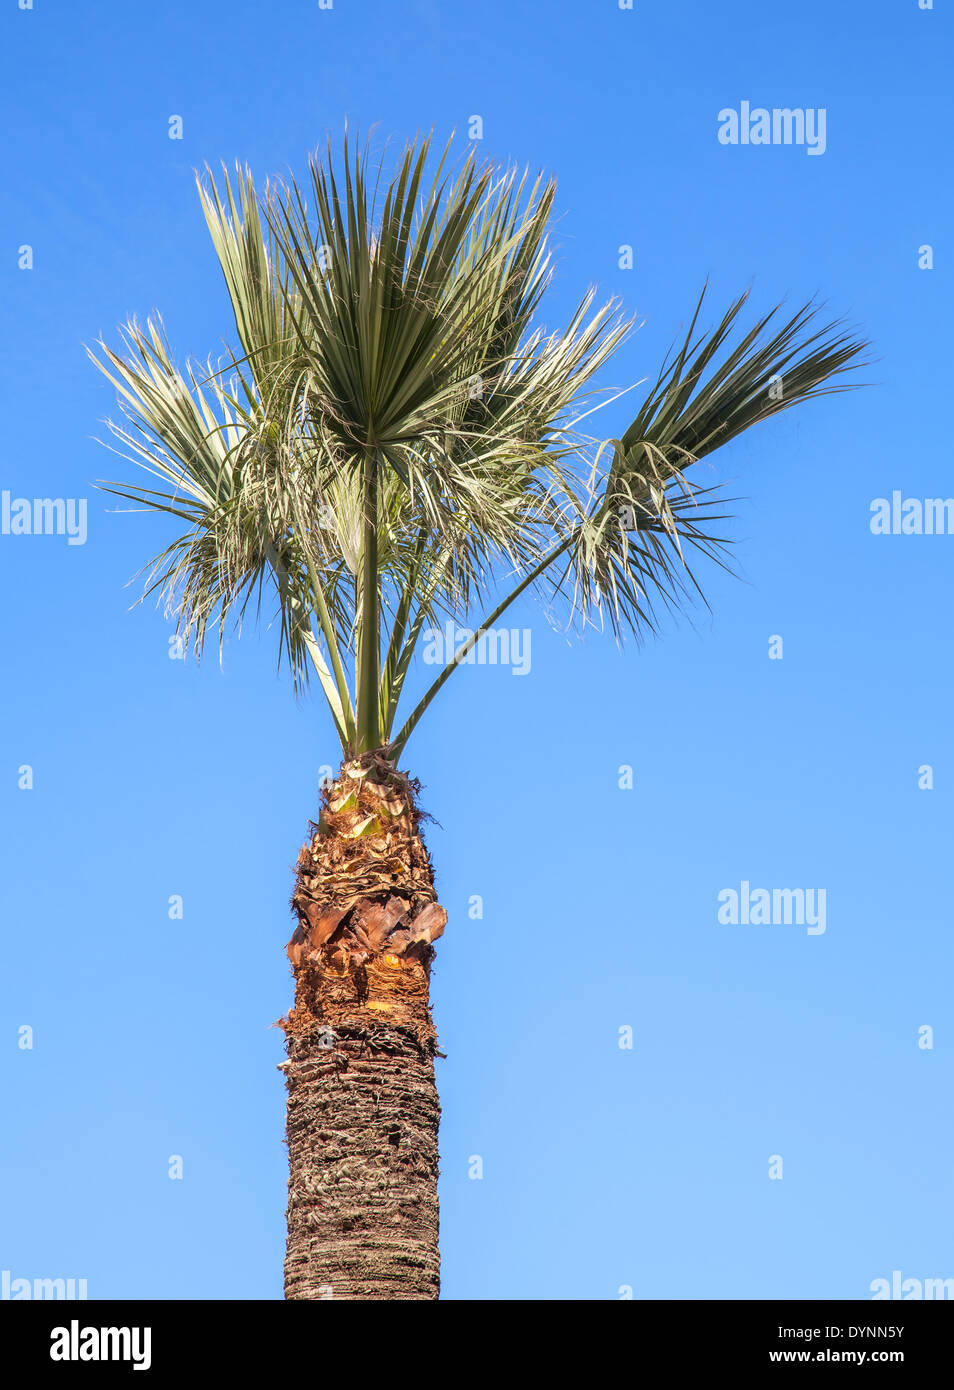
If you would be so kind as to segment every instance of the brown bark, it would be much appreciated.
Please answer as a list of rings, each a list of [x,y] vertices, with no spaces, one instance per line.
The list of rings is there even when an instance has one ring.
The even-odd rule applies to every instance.
[[[431,865],[420,833],[414,786],[380,755],[368,755],[343,766],[338,780],[323,796],[324,805],[310,841],[301,850],[292,905],[299,923],[287,948],[295,976],[295,1004],[282,1025],[286,1033],[287,1137],[289,1161],[285,1295],[288,1299],[348,1298],[365,1300],[438,1298],[439,1289],[437,1176],[439,1105],[434,1076],[435,1035],[428,999],[432,943],[441,933],[447,916],[436,902]]]

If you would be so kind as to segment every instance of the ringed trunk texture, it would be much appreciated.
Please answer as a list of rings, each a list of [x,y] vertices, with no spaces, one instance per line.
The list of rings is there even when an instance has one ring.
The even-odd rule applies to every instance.
[[[343,764],[337,782],[323,792],[320,816],[300,854],[292,906],[299,922],[287,947],[295,979],[295,1005],[281,1023],[286,1035],[287,1138],[289,1161],[285,1298],[294,1299],[422,1300],[439,1296],[438,1205],[437,1193],[439,1104],[434,1075],[436,1036],[428,1001],[433,942],[442,932],[447,914],[436,902],[430,860],[419,829],[418,788],[379,752]]]

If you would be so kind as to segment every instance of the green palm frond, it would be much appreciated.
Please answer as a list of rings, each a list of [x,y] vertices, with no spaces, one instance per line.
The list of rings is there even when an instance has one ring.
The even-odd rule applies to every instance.
[[[474,630],[473,643],[523,593],[533,587],[551,608],[564,603],[569,620],[606,620],[616,633],[653,630],[659,605],[678,609],[697,588],[691,557],[724,561],[719,495],[693,485],[688,469],[745,429],[797,403],[846,387],[843,375],[859,366],[863,346],[838,323],[821,324],[812,305],[785,318],[777,308],[740,333],[741,296],[708,333],[698,328],[706,292],[628,429],[616,440],[582,436],[578,426],[600,401],[591,383],[632,328],[611,303],[600,306],[588,292],[562,332],[545,332],[537,315],[552,272],[548,242],[554,182],[479,164],[473,152],[453,171],[448,147],[433,159],[428,138],[406,147],[389,182],[369,179],[367,150],[311,160],[305,189],[288,180],[257,189],[248,169],[198,180],[201,203],[231,301],[237,345],[218,362],[179,370],[159,320],[128,323],[116,350],[101,342],[92,356],[116,388],[124,419],[110,425],[121,452],[148,472],[150,482],[102,484],[127,501],[177,518],[185,527],[147,569],[146,593],[161,593],[198,653],[208,635],[267,603],[280,621],[281,648],[300,687],[317,674],[346,754],[387,745],[395,757],[469,646],[443,670],[397,729],[402,694],[420,636],[447,615],[462,618],[496,604]]]
[[[841,321],[819,324],[819,309],[807,304],[770,332],[782,309],[776,306],[733,343],[731,336],[749,295],[738,297],[712,331],[696,331],[707,292],[703,290],[682,343],[667,356],[634,421],[619,439],[605,440],[589,483],[595,503],[579,524],[565,574],[573,575],[575,608],[584,614],[596,605],[618,632],[624,626],[635,632],[655,628],[654,598],[675,609],[691,589],[701,595],[686,554],[693,552],[723,564],[726,542],[711,526],[726,519],[714,488],[698,489],[686,475],[692,466],[753,425],[812,398],[854,388],[841,378],[861,365],[864,343],[846,331]],[[606,469],[599,466],[608,453],[611,463]]]

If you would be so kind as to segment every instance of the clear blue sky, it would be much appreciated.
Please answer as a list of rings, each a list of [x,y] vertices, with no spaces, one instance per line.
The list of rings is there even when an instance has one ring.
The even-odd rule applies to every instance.
[[[445,1298],[714,1297],[863,1297],[875,1278],[954,1276],[951,955],[951,536],[872,536],[872,498],[950,496],[951,15],[908,0],[803,0],[797,5],[658,0],[452,5],[395,0],[168,1],[147,7],[113,0],[6,0],[0,25],[6,67],[2,250],[3,431],[0,485],[14,495],[89,498],[88,538],[0,536],[5,651],[0,764],[4,904],[0,959],[0,1267],[19,1277],[86,1277],[91,1297],[280,1298],[286,1173],[278,1018],[289,1004],[287,897],[321,765],[336,761],[332,726],[316,699],[297,700],[276,668],[276,634],[250,631],[200,667],[168,658],[169,623],[124,585],[170,533],[154,518],[116,516],[92,482],[124,468],[95,442],[114,399],[81,346],[157,306],[179,355],[215,353],[232,324],[193,185],[193,166],[246,159],[258,175],[303,170],[306,153],[349,121],[401,140],[431,126],[442,137],[481,115],[486,156],[555,171],[559,179],[558,276],[545,312],[555,326],[591,280],[645,320],[605,380],[620,387],[652,373],[709,275],[714,311],[751,282],[757,307],[821,296],[875,339],[874,386],[782,416],[716,456],[708,476],[742,497],[732,529],[745,582],[706,572],[711,607],[638,651],[591,632],[583,644],[558,636],[529,601],[511,621],[533,629],[531,674],[475,667],[456,674],[405,759],[423,783],[440,896],[451,915],[432,982],[442,1046],[442,1238]],[[717,894],[741,885],[825,888],[828,929],[718,924]],[[723,146],[718,112],[741,104],[827,110],[827,148]],[[603,414],[607,436],[626,428],[626,400]],[[634,789],[618,789],[620,765],[634,766]],[[634,269],[618,269],[620,245],[633,245]],[[168,1179],[170,1155],[182,1155],[183,1180]]]

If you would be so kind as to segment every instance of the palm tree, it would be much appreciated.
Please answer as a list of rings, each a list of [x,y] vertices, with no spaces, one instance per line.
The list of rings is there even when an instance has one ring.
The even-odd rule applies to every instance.
[[[368,156],[345,140],[342,158],[311,159],[306,193],[293,181],[256,187],[248,169],[198,179],[201,202],[230,297],[239,345],[221,361],[179,370],[159,319],[127,323],[118,351],[101,342],[91,356],[116,386],[125,420],[109,424],[124,453],[153,474],[156,485],[103,483],[109,491],[178,519],[185,529],[150,565],[143,595],[158,593],[177,616],[183,640],[200,654],[211,626],[219,634],[265,597],[274,605],[296,690],[317,678],[343,749],[339,776],[324,788],[298,861],[292,906],[297,924],[287,948],[295,980],[294,1005],[282,1023],[287,1042],[288,1233],[284,1288],[288,1298],[426,1299],[438,1297],[438,1123],[428,971],[448,914],[437,902],[414,780],[397,767],[410,738],[443,685],[524,591],[533,588],[575,623],[608,622],[616,636],[654,630],[660,609],[678,609],[696,589],[693,554],[725,562],[715,495],[687,478],[689,468],[754,424],[809,398],[844,389],[864,345],[808,305],[787,316],[777,307],[742,332],[743,294],[708,331],[698,327],[706,291],[627,430],[618,439],[593,438],[579,428],[601,401],[591,382],[633,326],[588,292],[563,332],[546,334],[536,314],[551,275],[548,238],[555,184],[479,163],[472,153],[455,168],[424,139],[406,146],[386,187],[367,181]],[[404,694],[418,644],[447,619],[473,622],[472,630],[413,704]]]

